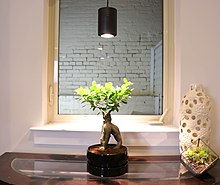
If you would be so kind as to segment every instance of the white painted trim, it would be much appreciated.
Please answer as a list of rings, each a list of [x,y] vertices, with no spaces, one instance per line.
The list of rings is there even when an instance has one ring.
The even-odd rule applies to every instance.
[[[168,124],[172,122],[173,112],[173,91],[174,69],[174,50],[173,46],[174,40],[174,36],[173,32],[174,26],[173,24],[174,20],[173,14],[174,8],[174,0],[170,0],[168,1],[164,0],[164,36],[163,43],[165,43],[164,50],[164,63],[165,61],[164,70],[164,84],[163,88],[164,92],[163,99],[163,112],[168,109],[165,119],[163,119],[164,123]],[[59,4],[59,0],[50,0],[51,4],[52,15],[50,17],[50,21],[53,23],[50,29],[49,35],[51,35],[50,39],[53,39],[48,43],[50,43],[49,48],[49,69],[48,86],[53,85],[53,95],[54,101],[53,99],[54,104],[52,105],[48,101],[48,123],[59,122],[75,122],[80,119],[83,119],[84,115],[58,115],[58,84],[54,80],[54,70],[50,70],[54,68],[54,63],[57,59],[57,43],[58,35],[57,31],[58,29],[57,22],[59,16],[57,15]],[[144,115],[146,116],[129,115],[122,121],[125,123],[130,122],[130,118],[136,122],[147,123],[152,122],[159,122],[161,115]],[[116,120],[120,120],[120,117],[116,116],[115,117]]]
[[[31,127],[30,130],[35,131],[62,131],[69,132],[67,131],[94,132],[101,132],[102,122],[96,121],[91,122],[91,120],[89,120],[89,122],[82,121],[73,123],[57,123],[40,126],[35,127]],[[141,123],[137,123],[133,124],[134,123],[127,124],[119,123],[121,124],[117,124],[121,132],[132,132],[136,133],[143,132],[151,132],[155,133],[166,132],[178,132],[178,128],[171,125],[167,125],[165,126],[160,124],[156,125],[145,124]]]
[[[120,128],[123,141],[123,145],[129,148],[129,155],[134,155],[138,156],[151,154],[152,155],[178,155],[179,151],[179,144],[178,137],[179,133],[178,129],[172,126],[168,126],[158,125],[159,126],[152,125],[140,124],[136,124],[136,129],[134,129],[134,124],[126,125],[121,124],[119,127]],[[64,147],[70,148],[74,148],[72,153],[78,153],[84,154],[88,146],[99,143],[101,125],[97,123],[93,123],[89,125],[86,123],[71,123],[66,124],[57,124],[34,127],[31,128],[34,138],[34,144],[37,146],[46,146],[50,148],[56,147],[58,149]],[[116,143],[113,139],[109,143]]]

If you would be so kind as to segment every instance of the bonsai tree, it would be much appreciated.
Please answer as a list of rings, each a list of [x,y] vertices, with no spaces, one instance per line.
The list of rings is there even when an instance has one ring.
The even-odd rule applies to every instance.
[[[111,134],[112,134],[117,142],[116,148],[120,148],[122,144],[122,141],[120,132],[117,126],[111,123],[111,112],[116,111],[118,112],[121,105],[122,104],[127,104],[127,102],[133,89],[130,89],[130,87],[133,83],[124,78],[124,83],[120,86],[114,87],[112,82],[108,82],[103,86],[93,81],[91,86],[83,88],[83,87],[76,89],[76,93],[81,96],[80,97],[82,103],[89,103],[90,107],[93,111],[97,109],[102,113],[103,117],[103,122],[101,138],[101,150],[105,150],[107,148],[109,139],[110,139]]]

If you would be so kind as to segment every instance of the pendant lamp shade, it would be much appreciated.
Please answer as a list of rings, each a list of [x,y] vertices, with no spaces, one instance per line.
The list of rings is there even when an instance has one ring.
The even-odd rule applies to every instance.
[[[104,38],[111,38],[117,35],[117,10],[115,8],[106,6],[108,7],[103,7],[98,10],[98,35]]]

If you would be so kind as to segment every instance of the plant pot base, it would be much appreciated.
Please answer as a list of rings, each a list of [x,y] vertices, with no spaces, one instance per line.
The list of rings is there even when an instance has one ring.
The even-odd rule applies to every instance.
[[[87,171],[91,174],[96,176],[105,177],[113,177],[122,175],[128,172],[128,163],[127,148],[124,146],[119,147],[121,148],[116,148],[116,145],[112,144],[108,144],[107,148],[103,151],[100,150],[101,145],[99,144],[95,144],[97,145],[92,145],[88,147],[87,154]]]

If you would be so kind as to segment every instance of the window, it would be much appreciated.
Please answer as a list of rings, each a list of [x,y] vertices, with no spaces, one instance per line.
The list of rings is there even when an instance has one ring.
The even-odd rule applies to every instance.
[[[49,102],[48,106],[49,116],[49,120],[53,122],[56,121],[70,121],[84,117],[81,113],[75,113],[78,115],[66,115],[72,112],[62,110],[61,105],[72,101],[74,99],[70,96],[62,96],[62,91],[69,95],[73,93],[73,89],[78,87],[67,81],[65,83],[73,86],[69,93],[67,88],[62,84],[62,76],[68,76],[68,73],[64,74],[64,71],[72,70],[72,74],[77,74],[77,70],[82,76],[80,77],[86,77],[85,73],[92,75],[92,76],[85,78],[89,82],[83,81],[78,82],[78,85],[85,86],[89,86],[89,84],[93,78],[98,82],[103,83],[102,79],[115,82],[120,81],[119,79],[125,77],[132,81],[129,77],[134,75],[136,82],[140,82],[139,85],[145,83],[143,77],[141,80],[141,74],[127,73],[117,70],[117,74],[112,75],[111,73],[115,73],[115,69],[112,70],[110,66],[109,67],[109,74],[104,73],[104,69],[100,68],[95,69],[97,73],[94,73],[94,66],[97,66],[97,60],[99,61],[99,65],[108,65],[111,61],[113,66],[117,62],[121,62],[121,65],[126,65],[129,60],[125,58],[130,56],[129,62],[132,62],[132,57],[143,54],[137,53],[125,53],[119,54],[114,58],[115,53],[113,52],[111,47],[108,47],[109,42],[114,43],[110,40],[102,42],[102,41],[97,42],[98,44],[92,46],[94,51],[96,48],[96,57],[90,53],[90,49],[88,44],[87,52],[84,51],[85,47],[80,46],[80,41],[75,40],[74,44],[78,43],[78,51],[73,54],[71,49],[71,54],[79,60],[74,61],[61,51],[62,47],[58,49],[58,45],[63,46],[65,44],[61,42],[58,44],[59,40],[58,37],[59,23],[58,19],[59,15],[59,0],[50,0],[50,26],[49,35],[50,39],[49,52]],[[162,112],[167,113],[166,118],[170,118],[172,114],[173,80],[173,6],[173,1],[163,1],[163,36],[161,35],[151,39],[155,41],[153,46],[160,47],[160,41],[162,38],[163,46],[163,94],[161,89],[160,91],[160,101],[163,96],[163,102],[159,107],[156,116],[154,111],[151,115],[137,115],[142,113],[137,111],[128,116],[125,111],[125,115],[117,115],[113,116],[113,119],[120,119],[120,117],[129,117],[129,120],[133,120],[141,122],[156,121],[160,121]],[[123,46],[123,42],[119,41],[117,46],[113,46],[115,50],[125,50]],[[141,96],[146,92],[144,88],[134,91],[137,95],[138,90]],[[84,69],[86,61],[88,63],[90,72],[85,70],[83,72],[79,69]],[[135,42],[142,40],[146,35],[139,34]],[[110,51],[107,53],[103,53],[103,48],[106,48]],[[71,59],[72,65],[68,67],[68,62],[64,61],[70,61]],[[97,5],[95,12],[97,15],[97,8],[102,7]],[[134,45],[132,38],[129,44]],[[96,31],[93,36],[98,38]],[[59,61],[59,76],[58,73],[58,59]],[[63,9],[68,8],[63,5],[61,5]],[[135,50],[131,46],[129,50]],[[77,51],[77,45],[76,45],[74,50]],[[117,43],[117,36],[114,41]],[[61,83],[58,85],[58,78]],[[95,17],[93,21],[98,21]],[[141,71],[137,67],[136,71]],[[113,76],[118,76],[114,80]],[[151,88],[150,83],[147,88]],[[68,101],[61,101],[61,99],[66,100]],[[80,1],[81,5],[84,1]],[[144,102],[141,98],[140,102]],[[87,111],[85,115],[89,115]],[[121,56],[126,54],[126,57]],[[133,68],[132,72],[136,70]],[[75,64],[79,65],[74,67]],[[115,61],[120,59],[121,61]],[[164,110],[160,110],[161,107]],[[89,60],[90,54],[91,58]],[[82,13],[81,15],[83,20]],[[65,40],[64,36],[63,40]],[[92,40],[93,44],[94,40]],[[154,47],[150,47],[150,49]],[[153,78],[151,77],[147,79]],[[139,88],[133,87],[137,89]]]

